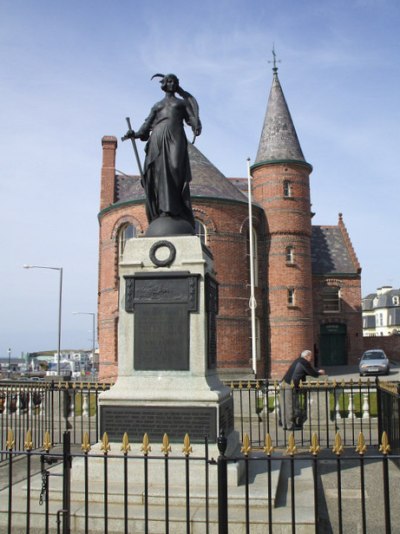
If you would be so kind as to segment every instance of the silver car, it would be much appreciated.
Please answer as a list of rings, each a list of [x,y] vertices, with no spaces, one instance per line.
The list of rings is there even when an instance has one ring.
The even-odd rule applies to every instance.
[[[365,351],[362,357],[359,364],[359,372],[361,376],[368,374],[383,374],[388,375],[390,371],[390,363],[384,351],[380,349],[374,349]]]

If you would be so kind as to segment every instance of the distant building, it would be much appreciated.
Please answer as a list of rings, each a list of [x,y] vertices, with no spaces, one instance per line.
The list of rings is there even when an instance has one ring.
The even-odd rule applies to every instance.
[[[257,376],[281,377],[291,362],[306,348],[315,349],[319,365],[355,364],[363,349],[361,310],[361,269],[341,214],[337,224],[329,226],[312,225],[310,190],[311,165],[305,160],[275,67],[272,85],[256,157],[251,169],[255,277]],[[251,330],[249,302],[250,269],[249,264],[249,224],[246,179],[225,177],[195,146],[189,143],[189,153],[192,175],[190,187],[197,234],[212,254],[219,288],[219,311],[217,319],[217,366],[220,373],[236,373],[243,376],[251,372]],[[119,262],[123,257],[126,240],[142,238],[147,228],[143,189],[138,176],[128,176],[116,170],[117,137],[106,136],[102,138],[103,158],[101,174],[99,257],[99,276],[98,325],[101,379],[116,377],[118,369]]]
[[[11,357],[10,359],[6,358],[4,358],[0,359],[0,370],[3,374],[8,372],[13,373],[18,373],[22,372],[26,370],[26,363],[25,359],[21,358],[15,358]]]
[[[400,289],[395,289],[391,286],[384,286],[377,289],[377,293],[371,293],[362,299],[362,309],[363,331],[364,336],[387,336],[396,334],[400,334]]]

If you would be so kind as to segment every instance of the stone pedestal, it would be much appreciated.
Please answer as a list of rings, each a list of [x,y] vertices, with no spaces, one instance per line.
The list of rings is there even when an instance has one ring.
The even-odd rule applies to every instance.
[[[212,255],[196,236],[177,236],[169,238],[143,238],[127,241],[120,263],[120,292],[118,350],[118,377],[115,386],[100,395],[100,432],[106,431],[111,441],[120,441],[126,431],[130,440],[141,440],[146,431],[152,440],[161,441],[165,432],[172,442],[181,442],[187,432],[192,442],[202,443],[207,434],[210,443],[215,443],[222,429],[228,438],[228,454],[236,448],[237,438],[233,430],[233,405],[229,389],[222,384],[216,374],[216,337],[215,320],[218,304],[218,288],[214,277]]]

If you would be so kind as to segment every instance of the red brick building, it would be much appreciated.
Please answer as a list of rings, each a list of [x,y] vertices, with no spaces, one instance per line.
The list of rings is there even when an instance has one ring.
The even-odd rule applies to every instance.
[[[361,270],[341,215],[336,226],[312,226],[309,175],[313,169],[304,157],[275,68],[273,81],[256,159],[251,168],[252,180],[252,213],[255,296],[257,303],[255,323],[257,376],[280,377],[289,364],[304,348],[314,348],[319,365],[355,363],[362,350],[361,293]],[[220,372],[238,373],[243,376],[251,372],[251,327],[249,303],[250,270],[249,265],[249,217],[246,179],[228,179],[194,146],[189,144],[189,153],[192,171],[191,193],[198,234],[212,252],[219,289],[219,312],[217,322],[217,359]],[[103,137],[103,161],[101,178],[98,323],[101,378],[115,377],[117,373],[117,354],[118,294],[119,288],[118,263],[127,239],[140,239],[147,227],[143,191],[138,177],[124,175],[116,171],[117,141],[115,137]]]

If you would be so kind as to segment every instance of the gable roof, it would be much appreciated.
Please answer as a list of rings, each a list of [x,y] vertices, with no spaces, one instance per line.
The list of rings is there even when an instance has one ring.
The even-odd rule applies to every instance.
[[[191,198],[207,198],[234,201],[247,203],[247,197],[208,160],[197,147],[188,142],[188,150],[192,176],[192,180],[190,184]],[[130,201],[144,201],[145,199],[143,188],[140,183],[140,177],[122,174],[117,174],[115,184],[115,199],[116,203],[120,203]]]
[[[352,256],[347,246],[344,238],[339,226],[312,226],[311,250],[312,264],[312,273],[320,275],[351,274],[359,274],[359,266],[354,263]]]

